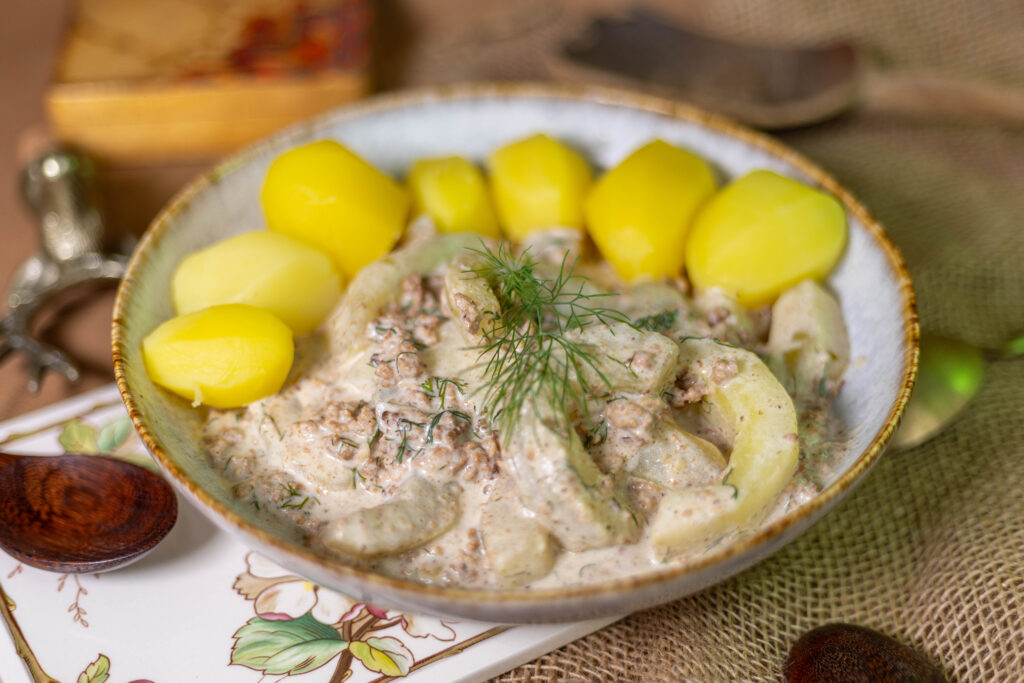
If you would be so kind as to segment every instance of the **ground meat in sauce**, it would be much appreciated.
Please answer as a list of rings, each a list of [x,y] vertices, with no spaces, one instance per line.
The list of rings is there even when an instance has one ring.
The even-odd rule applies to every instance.
[[[426,355],[452,343],[454,325],[464,325],[474,335],[480,328],[480,311],[465,295],[444,296],[444,276],[434,273],[404,277],[392,303],[383,308],[365,331],[366,346],[358,360],[362,367],[346,371],[369,385],[347,386],[345,378],[320,375],[299,378],[281,393],[241,411],[211,411],[203,446],[234,485],[235,497],[266,515],[288,521],[307,545],[324,552],[317,535],[329,519],[391,499],[413,473],[439,483],[452,480],[462,487],[462,512],[451,528],[428,543],[397,556],[358,561],[378,572],[434,584],[500,588],[504,585],[490,570],[479,531],[479,509],[492,490],[509,490],[509,471],[499,437],[475,405],[473,394],[454,377],[436,377]],[[619,486],[641,520],[651,518],[667,491],[660,485],[629,474],[630,450],[652,442],[657,420],[673,420],[701,402],[711,391],[702,379],[683,369],[661,395],[612,395],[577,431],[584,446],[611,440],[619,446],[595,450],[596,465],[607,476],[593,486],[596,492]],[[835,422],[825,398],[800,405],[800,473],[786,489],[774,514],[781,514],[815,495],[815,473],[825,470],[835,442]],[[596,581],[657,566],[639,544],[560,554],[551,575],[540,582]],[[736,312],[724,306],[708,308],[703,318],[685,319],[696,334],[751,341],[751,329],[765,331],[764,308],[751,318],[755,326],[736,329]],[[637,373],[650,373],[658,360],[649,351],[637,350],[625,364]],[[739,372],[735,363],[720,362],[711,367],[710,378],[716,384],[726,383]],[[680,279],[674,286],[686,294],[689,284]]]

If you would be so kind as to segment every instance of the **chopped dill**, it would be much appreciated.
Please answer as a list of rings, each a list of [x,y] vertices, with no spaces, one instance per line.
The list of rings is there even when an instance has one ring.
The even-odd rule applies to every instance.
[[[353,441],[343,436],[337,437],[337,441],[342,444],[354,448],[358,448],[358,445]]]
[[[450,414],[453,418],[461,420],[468,424],[472,424],[472,419],[467,413],[455,410],[450,409],[443,410],[434,415],[429,424],[424,444],[430,444],[433,440],[433,433],[435,428],[445,413]]]
[[[720,346],[735,349],[741,348],[733,344],[715,337],[709,339]],[[710,338],[704,337],[694,335],[690,335],[679,338],[677,342],[682,343],[691,340],[705,340]]]
[[[585,450],[602,444],[607,440],[608,432],[608,426],[605,420],[600,420],[589,429],[584,436],[583,443]]]
[[[661,333],[667,332],[675,325],[679,314],[678,310],[667,310],[657,314],[639,318],[632,323],[633,327],[650,331]]]
[[[315,504],[319,504],[319,499],[314,496],[304,495],[291,482],[279,484],[288,495],[286,499],[279,504],[279,508],[284,509],[289,509],[302,510],[311,500]],[[302,500],[297,502],[295,500],[302,496]]]
[[[434,416],[430,422],[428,430],[426,435],[425,442],[428,444],[432,442],[433,438],[433,432],[435,428],[446,411],[443,410],[434,415]]]
[[[441,402],[440,408],[444,411],[448,386],[453,386],[459,394],[464,394],[465,384],[457,380],[448,378],[434,377],[430,377],[420,385],[421,387],[428,396],[439,398]]]
[[[379,438],[381,434],[381,430],[377,426],[374,432],[367,440],[368,446],[372,448],[372,447]]]
[[[738,487],[728,482],[729,477],[733,474],[733,468],[729,468],[722,480],[721,485],[729,487],[733,489],[733,493],[732,498],[738,498]]]
[[[265,405],[261,405],[265,421],[269,421],[273,427],[279,437],[279,441],[284,439],[284,434],[278,425],[275,419],[268,413]]]
[[[300,503],[293,502],[290,498],[287,500],[281,503],[279,507],[282,509],[289,509],[302,510],[309,501],[310,500],[309,496],[305,496]]]
[[[630,322],[621,313],[612,309],[593,305],[594,300],[609,295],[585,292],[588,279],[574,274],[575,262],[568,264],[564,257],[556,276],[550,280],[537,274],[537,264],[526,250],[516,256],[504,242],[494,250],[486,246],[471,250],[481,257],[481,264],[473,269],[474,276],[487,281],[500,305],[500,313],[484,344],[479,347],[483,376],[481,405],[487,406],[488,416],[506,437],[514,432],[526,402],[538,399],[543,402],[553,427],[566,435],[572,431],[572,414],[588,415],[588,399],[600,394],[585,378],[583,370],[589,366],[605,386],[610,384],[598,365],[593,346],[574,340],[570,334],[593,323]]]
[[[608,354],[607,360],[611,361],[621,366],[634,377],[637,377],[637,373],[632,369],[628,363],[619,360]]]
[[[358,467],[351,467],[352,475],[352,488],[355,489],[358,487],[358,479],[361,479],[365,481],[365,477],[358,471]]]
[[[395,459],[400,465],[403,461],[404,455],[407,449],[407,444],[408,434],[407,430],[402,430],[402,436],[396,455]]]

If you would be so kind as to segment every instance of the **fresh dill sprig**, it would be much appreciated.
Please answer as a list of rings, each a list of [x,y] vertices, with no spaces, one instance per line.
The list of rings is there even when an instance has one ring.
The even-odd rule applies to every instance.
[[[525,401],[532,400],[543,401],[546,418],[554,429],[568,435],[572,428],[572,415],[588,415],[588,399],[599,396],[599,390],[587,381],[584,371],[588,366],[607,388],[611,385],[601,370],[595,350],[591,345],[575,340],[571,334],[593,323],[630,322],[617,310],[593,305],[595,300],[609,295],[584,291],[589,280],[574,273],[576,262],[569,264],[564,257],[556,277],[549,279],[537,274],[537,264],[526,249],[516,256],[504,242],[495,251],[486,246],[471,250],[480,256],[481,263],[472,270],[474,276],[486,280],[500,305],[495,322],[480,350],[483,370],[482,400],[490,419],[507,439],[517,426]]]

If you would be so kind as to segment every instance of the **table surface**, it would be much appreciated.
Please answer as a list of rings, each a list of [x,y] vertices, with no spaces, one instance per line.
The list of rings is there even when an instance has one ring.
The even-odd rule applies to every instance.
[[[1024,444],[1020,432],[1024,394],[1024,363],[996,359],[989,366],[983,390],[968,411],[937,440],[896,457],[886,456],[851,496],[806,534],[779,553],[736,578],[691,597],[632,616],[502,677],[504,681],[628,679],[663,680],[668,672],[696,680],[776,680],[784,653],[800,633],[828,621],[849,621],[875,627],[929,654],[956,680],[1024,680],[1021,613],[1024,609],[1024,497]],[[865,109],[823,126],[784,133],[783,139],[834,173],[874,210],[904,254],[915,283],[923,328],[990,347],[1024,328],[1024,240],[1019,226],[1024,225],[1024,130],[936,120],[910,120]],[[639,0],[683,22],[746,40],[814,44],[842,37],[859,41],[882,69],[927,68],[1024,90],[1024,17],[1019,0],[985,3],[962,0],[910,1],[868,0],[812,6],[804,0]],[[480,79],[541,79],[550,77],[542,58],[580,26],[583,15],[623,7],[627,0],[525,0],[519,4],[473,0],[381,0],[376,4],[384,54],[375,67],[380,88]],[[32,220],[17,197],[17,143],[26,129],[43,121],[42,97],[70,0],[37,0],[6,5],[0,34],[0,288],[37,245]],[[67,345],[86,371],[77,386],[51,374],[36,395],[26,393],[23,364],[15,357],[0,362],[0,421],[111,381],[108,336],[112,292],[108,291],[41,321],[47,338]],[[139,233],[160,202],[198,169],[193,165],[121,171],[104,177],[113,234]]]

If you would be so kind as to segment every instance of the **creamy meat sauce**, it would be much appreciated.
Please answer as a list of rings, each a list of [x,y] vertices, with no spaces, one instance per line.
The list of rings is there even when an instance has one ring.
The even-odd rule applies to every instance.
[[[384,574],[430,584],[494,589],[575,585],[635,574],[685,560],[811,500],[841,450],[828,399],[838,391],[848,354],[845,332],[830,294],[807,282],[787,311],[784,297],[771,309],[746,311],[721,291],[692,296],[684,279],[623,286],[605,264],[583,261],[578,268],[595,288],[611,292],[601,305],[616,308],[634,325],[588,325],[586,342],[604,358],[610,385],[569,438],[528,420],[517,435],[497,434],[480,399],[481,355],[473,341],[485,338],[486,312],[472,290],[464,245],[479,244],[478,238],[420,236],[380,264],[369,267],[353,283],[338,309],[318,332],[298,341],[295,368],[282,391],[237,411],[210,411],[203,438],[212,463],[233,482],[236,496],[276,522],[293,525],[302,542],[324,554]],[[707,416],[711,389],[736,382],[749,361],[732,347],[752,349],[771,366],[794,399],[800,432],[781,436],[798,444],[800,458],[770,501],[741,525],[680,545],[653,538],[673,522],[658,510],[666,496],[683,490],[699,494],[680,515],[712,516],[728,508],[744,484],[730,484],[731,454],[739,430]],[[536,237],[530,249],[541,273],[554,274],[567,251],[571,262],[580,246],[572,234],[558,231]],[[681,361],[695,338],[717,340],[725,355]],[[811,303],[828,309],[808,317],[808,299]]]

